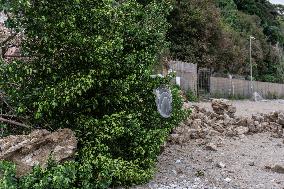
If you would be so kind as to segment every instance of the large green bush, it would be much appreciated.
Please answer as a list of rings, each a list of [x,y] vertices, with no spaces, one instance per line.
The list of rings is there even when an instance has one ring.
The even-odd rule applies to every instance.
[[[22,179],[17,179],[15,176],[16,167],[12,163],[4,161],[0,161],[0,170],[1,175],[0,182],[0,189],[45,189],[51,188],[64,189],[68,189],[73,188],[76,181],[76,179],[78,164],[74,162],[68,162],[61,165],[57,165],[51,161],[49,162],[47,168],[42,168],[38,166],[34,167],[33,172],[30,174],[21,178]]]
[[[26,61],[17,61],[10,64],[1,66],[2,81],[0,86],[5,92],[18,114],[27,117],[31,123],[40,127],[55,130],[61,127],[67,127],[75,130],[79,141],[78,151],[75,164],[61,165],[42,170],[36,170],[31,174],[17,182],[18,188],[28,188],[32,186],[55,188],[106,188],[111,185],[128,185],[141,183],[146,181],[153,175],[155,162],[161,146],[166,139],[170,130],[184,118],[185,114],[181,109],[182,102],[176,89],[172,89],[174,102],[173,113],[172,117],[168,119],[161,118],[156,109],[155,100],[153,90],[162,84],[168,85],[170,78],[151,78],[152,69],[158,60],[159,55],[167,45],[165,41],[165,34],[168,28],[166,17],[170,9],[170,3],[166,0],[137,1],[133,0],[125,1],[103,0],[99,1],[87,0],[65,0],[61,1],[41,0],[2,0],[2,5],[12,18],[6,23],[15,30],[24,32],[23,47],[23,54],[30,58]],[[61,178],[66,177],[68,181]],[[71,170],[70,174],[66,172]]]

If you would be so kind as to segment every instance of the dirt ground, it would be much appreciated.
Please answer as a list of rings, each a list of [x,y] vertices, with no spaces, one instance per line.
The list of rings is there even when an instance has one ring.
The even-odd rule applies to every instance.
[[[260,133],[252,135],[246,135],[234,137],[214,137],[210,139],[202,139],[190,140],[182,145],[172,144],[168,144],[164,151],[159,157],[157,165],[157,172],[152,181],[146,185],[132,187],[132,189],[284,189],[284,138],[272,138],[270,133]],[[255,113],[267,113],[278,110],[284,111],[284,101],[277,101],[254,102],[248,101],[234,101],[233,103],[237,108],[237,115],[244,116],[250,116]],[[198,103],[199,106],[208,108],[212,110],[210,102]],[[207,148],[208,143],[216,144],[216,148],[212,149]]]

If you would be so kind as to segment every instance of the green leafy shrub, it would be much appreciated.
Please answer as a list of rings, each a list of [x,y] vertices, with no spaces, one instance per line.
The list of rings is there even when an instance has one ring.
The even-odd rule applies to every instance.
[[[19,188],[24,189],[45,189],[49,188],[56,189],[61,189],[74,188],[74,183],[75,183],[78,165],[76,162],[68,162],[61,165],[56,164],[51,161],[46,168],[42,168],[38,166],[35,166],[30,174],[19,179],[15,177],[16,166],[9,162],[4,161],[0,161],[0,168],[1,172],[0,187],[2,189],[15,189]]]
[[[268,94],[266,96],[267,99],[279,99],[280,97],[276,94],[278,93],[272,92],[268,92]]]
[[[8,162],[4,161],[0,161],[0,189],[16,189],[17,184],[17,180],[15,176],[15,169],[16,169],[15,165],[12,164]]]
[[[57,1],[1,0],[6,10],[11,12],[11,18],[7,23],[16,30],[24,29],[23,53],[31,58],[27,61],[16,61],[8,65],[1,65],[0,70],[2,77],[1,87],[9,97],[9,101],[15,108],[18,114],[29,118],[30,122],[40,127],[55,130],[62,127],[67,127],[75,130],[79,141],[76,164],[64,164],[45,169],[36,168],[30,175],[19,180],[19,188],[88,188],[106,188],[112,185],[129,185],[145,182],[153,175],[155,163],[161,147],[172,128],[178,124],[188,113],[181,110],[182,104],[178,90],[172,88],[173,98],[173,110],[172,117],[168,119],[161,118],[156,108],[153,90],[161,85],[168,85],[171,78],[151,78],[152,69],[158,60],[158,56],[167,46],[165,36],[168,26],[166,19],[171,6],[167,0],[157,1],[120,1],[104,0],[99,2],[89,0]]]
[[[77,171],[78,165],[74,162],[69,162],[61,165],[51,164],[49,164],[47,168],[41,168],[37,166],[33,169],[32,173],[27,176],[24,177],[19,180],[18,188],[27,189],[44,189],[48,188],[57,189],[66,189],[73,188],[76,180]]]
[[[199,101],[199,99],[197,95],[191,90],[188,90],[186,93],[187,100],[191,102],[195,102]]]

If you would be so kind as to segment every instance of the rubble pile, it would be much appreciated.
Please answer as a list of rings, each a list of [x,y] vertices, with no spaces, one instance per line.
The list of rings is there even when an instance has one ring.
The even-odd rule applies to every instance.
[[[208,138],[212,138],[212,136],[227,136],[231,137],[264,132],[270,132],[274,138],[275,137],[284,138],[283,130],[284,126],[284,112],[274,112],[267,114],[256,114],[249,117],[241,117],[235,116],[236,108],[228,100],[220,99],[213,99],[212,104],[213,112],[207,110],[194,105],[192,108],[192,112],[189,118],[183,123],[179,125],[179,127],[175,128],[169,139],[170,142],[175,143],[181,144],[186,142],[192,139]]]

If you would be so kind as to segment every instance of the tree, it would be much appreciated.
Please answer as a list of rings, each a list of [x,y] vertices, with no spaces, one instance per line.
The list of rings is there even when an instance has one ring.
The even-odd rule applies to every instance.
[[[245,46],[246,40],[243,40],[239,33],[234,30],[233,25],[235,25],[238,18],[236,6],[233,1],[218,1],[218,5],[222,7],[222,11],[216,7],[216,2],[212,0],[200,1],[195,0],[193,1],[177,1],[171,14],[168,19],[172,26],[168,33],[168,38],[171,43],[171,47],[170,48],[173,58],[193,63],[197,63],[199,67],[205,67],[210,68],[213,72],[226,73],[236,73],[240,74],[244,73],[247,52]]]
[[[274,5],[273,5],[267,0],[234,0],[239,10],[251,15],[257,15],[261,20],[261,24],[264,29],[264,34],[270,39],[268,40],[274,44],[276,44],[283,36],[284,35],[280,33],[278,27],[279,27],[279,23],[277,21],[277,17],[279,14],[277,10]]]
[[[54,130],[61,127],[68,127],[76,131],[79,141],[79,148],[77,160],[79,163],[77,181],[74,185],[80,188],[105,188],[112,184],[123,184],[140,183],[150,178],[153,173],[153,168],[161,145],[165,140],[169,131],[182,119],[181,102],[177,95],[176,90],[173,90],[174,100],[174,110],[172,118],[166,120],[160,117],[156,109],[155,100],[152,90],[162,84],[167,85],[169,80],[160,78],[154,79],[150,77],[152,68],[158,60],[158,55],[166,48],[165,35],[168,28],[166,17],[170,9],[170,3],[166,0],[137,1],[133,0],[123,1],[104,0],[100,1],[84,0],[65,1],[13,0],[2,0],[2,4],[13,16],[9,21],[9,26],[17,30],[24,30],[24,38],[22,50],[25,55],[31,57],[30,61],[16,61],[11,64],[1,66],[2,79],[1,87],[9,98],[12,105],[17,109],[19,114],[28,116],[30,121],[40,127]]]
[[[216,0],[196,1],[198,0],[188,1],[175,1],[174,8],[168,19],[172,26],[168,33],[167,37],[171,43],[170,50],[172,58],[199,64],[198,67],[205,67],[209,68],[214,72],[225,74],[229,74],[250,75],[249,56],[249,36],[253,36],[257,39],[252,42],[252,51],[254,78],[264,81],[276,81],[279,76],[273,75],[278,67],[279,61],[274,45],[283,41],[283,31],[281,31],[280,22],[277,16],[278,14],[274,6],[268,2],[263,0],[259,1]]]
[[[215,67],[212,65],[216,63],[216,47],[221,35],[220,24],[220,17],[219,13],[214,5],[213,7],[213,2],[209,0],[203,1],[194,0],[192,1],[180,0],[182,1],[175,1],[174,9],[168,18],[169,23],[172,25],[167,35],[168,39],[171,43],[170,51],[173,58],[193,63],[197,63],[199,67]]]

